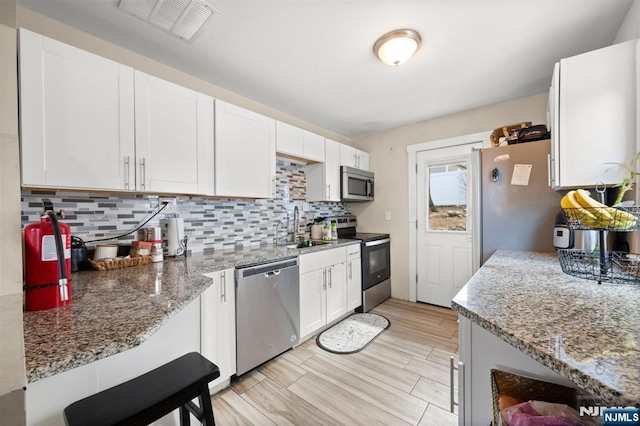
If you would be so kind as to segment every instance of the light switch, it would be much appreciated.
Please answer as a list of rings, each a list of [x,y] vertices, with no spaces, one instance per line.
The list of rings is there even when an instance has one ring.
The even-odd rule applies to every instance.
[[[389,211],[385,211],[385,219],[386,221],[390,221],[391,219],[391,212]]]

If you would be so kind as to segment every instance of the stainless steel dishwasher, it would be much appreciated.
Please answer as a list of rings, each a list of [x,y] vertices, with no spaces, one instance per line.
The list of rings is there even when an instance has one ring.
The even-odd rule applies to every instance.
[[[279,261],[236,269],[236,305],[237,375],[239,376],[299,343],[299,267],[297,257]]]

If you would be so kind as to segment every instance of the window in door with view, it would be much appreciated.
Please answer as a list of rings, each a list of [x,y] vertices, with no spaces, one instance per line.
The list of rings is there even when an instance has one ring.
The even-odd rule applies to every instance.
[[[426,222],[428,231],[453,231],[466,232],[467,228],[467,166],[466,162],[455,162],[457,163],[430,166],[428,170],[428,205]]]

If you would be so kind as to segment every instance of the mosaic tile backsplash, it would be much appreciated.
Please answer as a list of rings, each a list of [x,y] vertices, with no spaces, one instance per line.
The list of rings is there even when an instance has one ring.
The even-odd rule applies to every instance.
[[[182,197],[177,197],[177,214],[184,219],[185,234],[188,238],[188,249],[192,252],[201,252],[207,249],[223,250],[239,246],[249,246],[273,243],[276,235],[276,223],[281,222],[278,232],[278,239],[283,242],[293,231],[293,208],[297,205],[300,213],[299,233],[309,237],[309,225],[315,217],[333,216],[350,213],[350,205],[346,203],[324,202],[306,203],[306,181],[303,163],[278,158],[276,170],[277,199],[258,200]],[[41,198],[50,198],[56,210],[63,209],[66,214],[64,222],[70,225],[72,234],[85,240],[90,247],[92,240],[121,235],[135,228],[157,211],[158,196],[148,195],[95,193],[63,191],[23,191],[22,192],[22,226],[39,221],[42,210]],[[166,216],[162,211],[145,226],[160,226],[160,220]],[[137,238],[135,233],[118,239],[119,243],[127,243]]]

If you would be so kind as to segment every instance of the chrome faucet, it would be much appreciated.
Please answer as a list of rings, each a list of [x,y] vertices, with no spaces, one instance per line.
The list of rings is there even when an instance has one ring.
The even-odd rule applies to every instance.
[[[279,242],[279,232],[280,226],[284,225],[281,220],[276,223],[276,229],[274,241],[274,244],[277,246]]]
[[[293,238],[294,242],[298,242],[298,237],[299,217],[299,210],[297,204],[294,208],[293,229]]]

